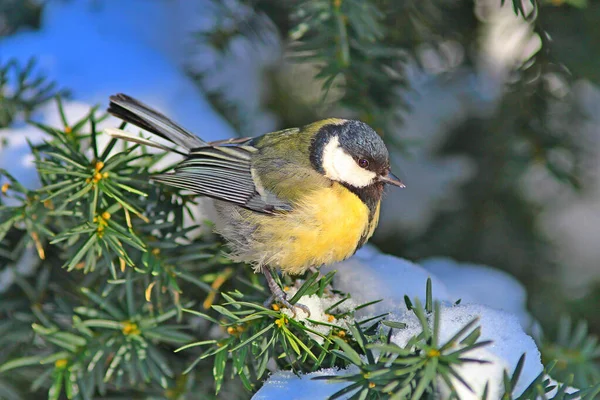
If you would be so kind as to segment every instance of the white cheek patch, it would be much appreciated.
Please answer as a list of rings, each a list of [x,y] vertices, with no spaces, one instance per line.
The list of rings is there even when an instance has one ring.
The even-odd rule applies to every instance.
[[[372,183],[376,177],[375,172],[361,168],[352,157],[348,154],[340,147],[338,137],[334,136],[326,145],[323,152],[323,168],[325,172],[325,176],[332,180],[349,184],[352,186],[361,188],[367,186]]]

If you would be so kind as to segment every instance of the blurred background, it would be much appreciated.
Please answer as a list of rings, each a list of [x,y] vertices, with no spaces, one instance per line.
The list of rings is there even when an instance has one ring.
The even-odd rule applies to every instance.
[[[26,140],[39,141],[41,135],[24,122],[30,118],[52,125],[61,124],[52,97],[62,93],[67,114],[74,119],[86,114],[91,106],[107,107],[108,95],[122,91],[151,104],[206,139],[256,135],[333,116],[358,118],[372,125],[384,137],[393,154],[394,168],[408,188],[386,193],[381,223],[373,242],[384,251],[413,260],[446,255],[459,261],[493,266],[511,273],[527,288],[530,310],[550,336],[557,329],[560,314],[587,320],[593,333],[600,333],[600,186],[598,157],[600,150],[600,56],[600,2],[581,0],[279,0],[127,0],[0,0],[0,164],[27,185],[37,185]]]

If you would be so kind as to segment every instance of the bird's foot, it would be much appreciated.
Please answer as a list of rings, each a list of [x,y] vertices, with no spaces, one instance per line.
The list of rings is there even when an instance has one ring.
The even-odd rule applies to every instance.
[[[287,298],[286,294],[282,292],[283,297],[278,297],[274,295],[273,297],[276,302],[289,309],[292,312],[294,319],[297,315],[297,309],[301,310],[306,314],[307,318],[310,318],[311,314],[310,309],[305,305],[299,303],[293,304],[290,303],[287,299]]]
[[[307,316],[308,319],[311,314],[309,308],[305,305],[297,303],[292,305],[287,299],[287,295],[274,280],[269,270],[265,268],[264,273],[267,280],[267,283],[272,294],[272,296],[265,302],[265,306],[271,306],[274,302],[278,303],[287,308],[292,312],[294,318],[296,317],[298,309],[302,310]]]

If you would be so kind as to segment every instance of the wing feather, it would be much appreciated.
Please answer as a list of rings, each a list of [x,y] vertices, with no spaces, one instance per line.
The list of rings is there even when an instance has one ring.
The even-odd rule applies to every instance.
[[[291,211],[291,205],[269,192],[260,193],[256,186],[252,173],[251,155],[256,149],[246,145],[232,145],[228,140],[224,145],[208,146],[192,150],[187,158],[177,165],[174,172],[154,176],[153,180],[198,194],[229,202],[251,210],[266,213],[272,213],[276,211]]]
[[[224,200],[251,210],[266,213],[291,210],[291,205],[270,192],[262,189],[261,184],[254,181],[252,166],[252,155],[259,150],[253,146],[254,138],[237,138],[211,142],[206,142],[157,111],[133,98],[124,94],[118,94],[110,97],[110,105],[108,111],[115,116],[168,140],[186,149],[188,154],[117,130],[111,130],[112,134],[116,137],[170,151],[175,151],[187,157],[176,166],[174,172],[152,176],[154,181],[217,199]]]

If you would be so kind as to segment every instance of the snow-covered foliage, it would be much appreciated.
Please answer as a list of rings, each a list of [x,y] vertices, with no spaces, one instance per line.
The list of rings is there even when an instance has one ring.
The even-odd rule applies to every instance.
[[[309,308],[311,313],[310,316],[298,309],[295,318],[298,321],[304,322],[308,328],[317,332],[323,336],[320,336],[312,333],[308,333],[311,338],[321,344],[323,344],[323,337],[327,335],[331,330],[331,326],[315,324],[309,320],[315,321],[327,324],[334,324],[346,328],[354,321],[348,317],[337,319],[326,311],[342,301],[343,297],[334,293],[326,293],[321,297],[314,295],[302,296],[299,302]],[[358,305],[352,300],[347,300],[342,302],[336,311],[342,314],[350,312]],[[294,296],[297,291],[294,287],[285,292],[290,298]],[[294,316],[292,311],[288,309],[282,309],[283,313],[290,317]]]
[[[367,316],[388,312],[388,320],[406,323],[405,329],[396,329],[391,341],[403,348],[412,338],[420,333],[422,329],[416,316],[407,309],[404,296],[425,301],[426,280],[431,277],[434,299],[442,303],[440,319],[440,343],[447,341],[469,322],[477,317],[481,331],[481,340],[490,340],[491,344],[467,353],[467,357],[488,362],[484,364],[467,363],[458,368],[460,376],[470,385],[471,391],[457,382],[453,383],[461,399],[480,399],[487,383],[489,399],[499,399],[503,393],[503,376],[506,371],[511,377],[521,356],[526,353],[524,366],[513,395],[518,397],[543,370],[539,351],[534,340],[524,332],[523,323],[531,323],[525,307],[526,294],[523,287],[507,274],[486,266],[464,265],[445,258],[429,259],[419,265],[397,257],[379,253],[375,248],[368,246],[357,253],[353,258],[329,268],[337,270],[333,287],[352,294],[352,299],[358,304],[381,299],[381,302],[366,308],[361,312]],[[273,400],[286,393],[304,393],[322,397],[331,395],[340,389],[338,382],[328,387],[321,381],[312,381],[313,374],[297,377],[284,371],[274,374],[253,399]],[[352,373],[343,371],[319,371],[324,375]],[[301,298],[300,303],[309,302],[314,303],[314,298]],[[441,396],[449,396],[448,391]],[[291,397],[301,399],[310,397]]]
[[[489,340],[493,342],[489,345],[467,353],[467,357],[490,362],[486,364],[467,363],[457,368],[460,376],[468,382],[473,392],[456,381],[455,386],[461,399],[480,399],[487,383],[489,398],[494,399],[500,398],[503,393],[502,379],[505,370],[511,375],[514,371],[520,357],[524,352],[526,356],[525,366],[513,395],[519,396],[527,387],[543,370],[539,352],[533,339],[525,333],[514,315],[477,304],[448,306],[441,307],[441,323],[440,338],[441,342],[446,342],[463,327],[474,318],[478,318],[478,323],[481,328],[481,340]],[[408,325],[405,329],[399,330],[392,338],[392,342],[404,347],[412,337],[420,333],[420,326],[416,317],[412,314],[403,313],[397,319]]]

